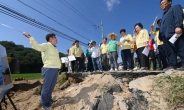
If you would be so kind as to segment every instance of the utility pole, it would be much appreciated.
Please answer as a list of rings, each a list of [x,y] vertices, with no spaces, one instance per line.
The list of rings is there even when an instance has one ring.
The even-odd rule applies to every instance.
[[[93,25],[94,27],[94,29],[101,28],[102,32],[102,41],[103,43],[104,33],[104,28],[102,20],[101,19],[101,24],[99,25]]]

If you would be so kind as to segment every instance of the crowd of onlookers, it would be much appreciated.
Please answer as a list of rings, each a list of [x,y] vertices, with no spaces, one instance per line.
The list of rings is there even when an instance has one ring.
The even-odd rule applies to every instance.
[[[173,0],[161,0],[160,5],[161,9],[164,11],[163,18],[156,21],[157,26],[155,29],[152,23],[150,33],[148,30],[144,29],[142,24],[140,23],[135,24],[134,29],[134,35],[127,34],[125,29],[121,29],[120,32],[121,36],[120,41],[117,41],[118,36],[114,33],[108,34],[109,41],[105,36],[102,43],[98,46],[95,41],[88,42],[88,49],[84,53],[79,45],[79,41],[77,40],[72,44],[72,48],[68,49],[68,56],[74,55],[76,59],[75,61],[69,62],[68,71],[71,72],[75,70],[76,72],[83,71],[104,71],[133,70],[142,71],[151,70],[164,70],[173,69],[184,70],[184,43],[183,24],[183,19],[184,17],[182,9],[180,5],[171,6]],[[118,65],[117,61],[118,57],[121,57],[123,63],[122,66],[124,68],[118,68],[122,65]],[[177,39],[174,43],[170,41],[171,38],[174,34],[179,35],[176,39]],[[178,65],[177,58],[179,56],[182,63],[181,65]],[[147,55],[143,52],[146,48],[149,49],[149,54]],[[119,48],[122,56],[118,56]],[[151,38],[151,34],[155,36],[154,38]],[[135,59],[134,57],[135,54]]]

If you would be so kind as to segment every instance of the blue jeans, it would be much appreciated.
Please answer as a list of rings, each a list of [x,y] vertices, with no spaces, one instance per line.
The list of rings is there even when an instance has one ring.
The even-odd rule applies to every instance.
[[[41,101],[43,107],[50,107],[51,105],[50,101],[51,102],[52,95],[51,97],[52,93],[52,92],[55,86],[57,79],[58,73],[58,69],[54,68],[42,68],[42,75],[44,80],[41,93],[41,99],[42,103]]]
[[[96,71],[96,69],[95,62],[98,66],[98,69],[101,70],[102,70],[102,66],[100,60],[99,62],[99,58],[92,58],[92,60],[94,71]]]

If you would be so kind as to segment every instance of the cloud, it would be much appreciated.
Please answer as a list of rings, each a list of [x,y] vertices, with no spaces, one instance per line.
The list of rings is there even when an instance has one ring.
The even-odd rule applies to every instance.
[[[104,0],[106,3],[108,10],[109,11],[111,11],[115,5],[116,5],[120,4],[120,0]]]

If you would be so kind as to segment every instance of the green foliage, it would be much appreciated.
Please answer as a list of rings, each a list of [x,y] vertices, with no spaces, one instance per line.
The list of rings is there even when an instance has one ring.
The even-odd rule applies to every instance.
[[[162,96],[168,104],[168,107],[172,109],[175,109],[180,106],[184,104],[184,78],[180,76],[176,75],[175,75],[171,77],[169,76],[155,77],[154,80],[153,88],[152,92],[158,93],[154,96],[158,97]],[[160,93],[161,93],[161,95],[157,95]]]
[[[20,63],[20,72],[23,73],[37,73],[41,71],[41,68],[43,65],[41,57],[41,53],[31,48],[26,48],[22,45],[16,45],[14,42],[10,41],[0,41],[0,44],[4,46],[6,48],[7,54],[8,56],[10,53],[14,54],[14,57],[18,59]],[[59,56],[62,57],[66,56],[66,55],[60,52],[59,51]]]
[[[64,84],[67,80],[67,78],[66,74],[62,73],[64,74],[61,74],[61,79],[59,79],[59,85],[60,85]]]
[[[12,79],[20,78],[29,79],[38,79],[42,78],[42,74],[40,73],[25,73],[23,74],[12,74]]]

